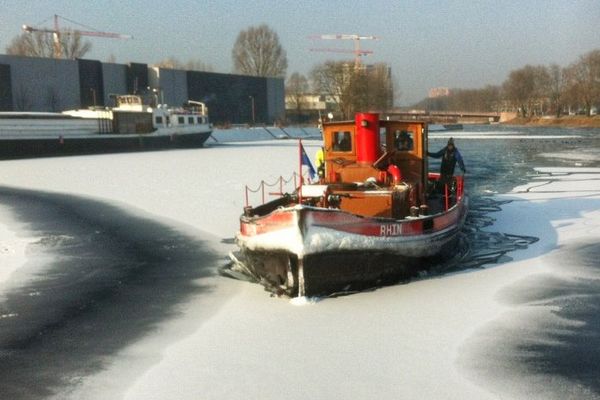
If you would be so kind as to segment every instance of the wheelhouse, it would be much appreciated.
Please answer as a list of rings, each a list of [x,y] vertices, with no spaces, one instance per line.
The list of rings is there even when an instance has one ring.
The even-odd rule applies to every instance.
[[[425,195],[428,181],[427,152],[427,128],[424,122],[379,120],[377,114],[358,114],[356,121],[329,122],[324,124],[323,137],[323,149],[324,170],[321,177],[321,183],[327,186],[329,192],[327,199],[340,203],[335,205],[345,211],[365,216],[403,218],[410,214],[410,207],[418,207],[425,203]]]

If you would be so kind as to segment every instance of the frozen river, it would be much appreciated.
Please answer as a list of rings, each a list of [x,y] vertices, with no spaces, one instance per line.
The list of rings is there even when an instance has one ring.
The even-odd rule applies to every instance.
[[[476,207],[470,218],[476,229],[469,237],[475,254],[482,255],[501,238],[509,238],[503,251],[491,252],[496,263],[482,265],[466,257],[448,273],[431,275],[410,283],[344,297],[309,302],[303,307],[295,307],[286,300],[272,297],[258,285],[222,278],[216,273],[230,250],[244,201],[243,186],[293,174],[298,150],[295,140],[271,140],[261,132],[261,141],[248,141],[248,132],[220,132],[206,149],[7,161],[0,164],[0,399],[122,399],[374,398],[480,399],[513,398],[600,398],[600,269],[600,131],[489,126],[468,127],[452,134],[468,166],[468,188]],[[436,151],[446,143],[449,133],[430,134],[430,148]],[[317,140],[304,142],[310,156],[318,147]]]

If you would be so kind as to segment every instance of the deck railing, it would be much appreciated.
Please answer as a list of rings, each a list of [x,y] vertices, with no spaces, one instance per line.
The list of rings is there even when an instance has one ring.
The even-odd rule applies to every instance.
[[[443,191],[444,211],[446,211],[457,203],[461,200],[464,194],[464,176],[454,176],[455,184],[455,191],[456,192],[452,193],[450,186],[448,184],[444,184]],[[440,173],[429,173],[429,181],[438,181],[440,178]],[[455,195],[454,201],[451,202],[453,194]]]
[[[289,187],[289,184],[293,182],[292,192],[298,188],[299,176],[295,171],[290,178],[286,180],[283,176],[279,176],[273,183],[266,182],[265,180],[262,180],[256,189],[252,189],[247,185],[245,185],[245,206],[248,208],[250,200],[250,193],[261,193],[261,204],[266,204],[266,195],[273,196],[277,196],[281,197],[284,193],[284,189]],[[267,192],[268,188],[278,188],[278,191],[268,191]]]

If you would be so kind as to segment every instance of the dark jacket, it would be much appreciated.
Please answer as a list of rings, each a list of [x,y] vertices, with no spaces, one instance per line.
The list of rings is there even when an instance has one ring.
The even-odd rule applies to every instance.
[[[458,163],[460,168],[465,174],[466,170],[464,164],[463,159],[460,153],[455,146],[453,151],[449,151],[447,146],[435,153],[427,152],[427,155],[434,158],[442,158],[440,172],[443,177],[450,177],[454,175],[455,166],[458,161]]]

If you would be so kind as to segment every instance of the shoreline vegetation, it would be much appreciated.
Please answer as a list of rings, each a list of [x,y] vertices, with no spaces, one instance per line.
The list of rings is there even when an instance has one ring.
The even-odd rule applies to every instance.
[[[596,115],[597,116],[563,116],[559,117],[553,116],[531,117],[519,117],[502,122],[503,125],[537,126],[554,126],[559,127],[582,128],[600,128],[600,116]]]

